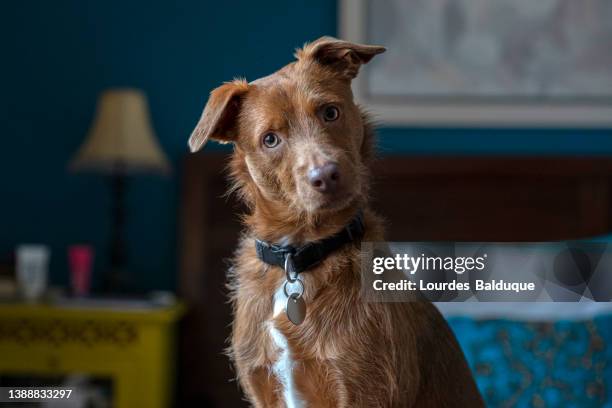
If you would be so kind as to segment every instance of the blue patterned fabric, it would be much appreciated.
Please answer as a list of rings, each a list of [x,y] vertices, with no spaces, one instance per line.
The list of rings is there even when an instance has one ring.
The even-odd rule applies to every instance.
[[[450,318],[449,322],[457,337],[476,376],[476,380],[488,407],[513,407],[612,408],[612,316],[602,316],[589,321],[577,322],[566,321],[544,322],[520,322],[505,320],[477,320],[461,317]]]

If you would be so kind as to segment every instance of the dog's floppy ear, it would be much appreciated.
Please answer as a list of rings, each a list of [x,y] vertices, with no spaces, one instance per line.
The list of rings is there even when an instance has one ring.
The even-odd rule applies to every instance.
[[[236,136],[236,130],[235,126],[240,107],[240,100],[248,90],[249,86],[245,80],[235,80],[234,81],[226,83],[212,91],[199,121],[191,135],[188,142],[191,152],[195,152],[201,149],[206,143],[210,139],[225,143],[233,141]]]
[[[380,46],[357,44],[341,40],[331,37],[326,36],[320,38],[312,43],[305,45],[303,49],[296,51],[296,57],[300,60],[310,58],[322,64],[335,68],[344,76],[349,79],[353,79],[357,76],[360,66],[369,62],[375,56],[386,51],[385,47]]]

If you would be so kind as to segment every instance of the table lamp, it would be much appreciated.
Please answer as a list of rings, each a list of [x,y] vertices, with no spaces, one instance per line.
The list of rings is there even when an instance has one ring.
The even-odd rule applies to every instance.
[[[100,96],[94,121],[85,140],[70,165],[70,169],[77,172],[90,171],[106,174],[110,177],[113,197],[111,234],[110,239],[110,269],[103,276],[103,288],[106,293],[116,293],[126,291],[129,280],[125,268],[127,256],[124,233],[125,217],[125,188],[127,176],[136,173],[152,173],[167,174],[171,170],[168,160],[157,142],[150,120],[146,98],[141,91],[133,89],[114,89],[103,92]]]

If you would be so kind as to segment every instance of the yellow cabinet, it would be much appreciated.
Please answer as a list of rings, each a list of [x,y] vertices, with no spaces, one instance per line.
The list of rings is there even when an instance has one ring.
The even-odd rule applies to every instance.
[[[83,308],[42,305],[27,305],[5,304],[0,306],[0,376],[56,376],[80,374],[109,379],[112,384],[112,406],[118,408],[149,407],[170,407],[175,375],[175,325],[184,310],[181,305],[165,308],[133,308],[121,310],[115,307],[93,307]]]

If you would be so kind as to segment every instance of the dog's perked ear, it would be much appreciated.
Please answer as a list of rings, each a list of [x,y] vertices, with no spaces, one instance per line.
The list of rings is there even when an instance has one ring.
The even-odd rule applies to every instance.
[[[312,43],[305,45],[304,48],[297,51],[295,56],[300,60],[310,58],[324,65],[332,67],[337,70],[344,76],[349,79],[355,78],[359,71],[360,66],[367,63],[375,56],[386,51],[386,48],[381,46],[357,44],[341,40],[331,37],[326,36],[320,38]]]
[[[191,135],[188,142],[191,152],[195,152],[201,149],[209,139],[212,139],[224,143],[232,142],[236,136],[236,122],[240,107],[240,100],[245,95],[248,90],[249,86],[247,82],[243,80],[234,80],[234,81],[226,83],[212,91],[199,121]]]

